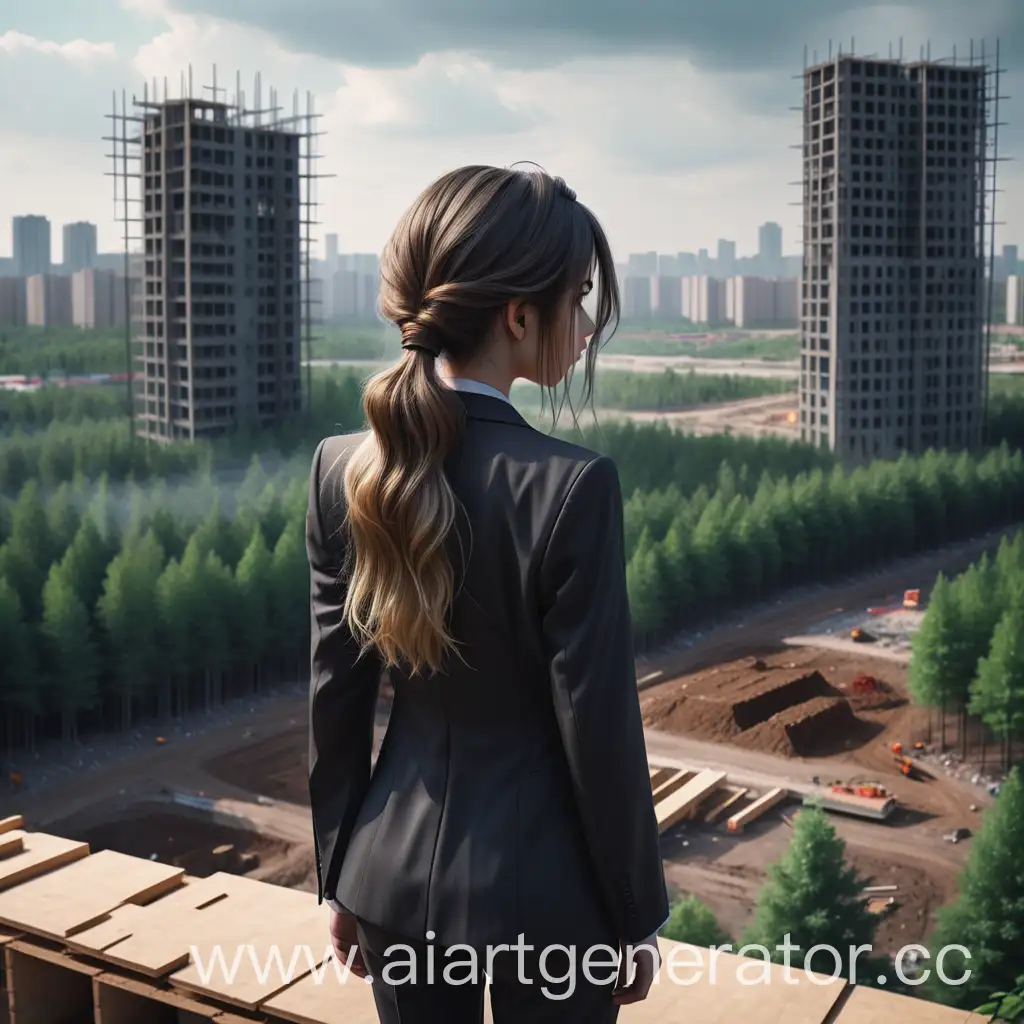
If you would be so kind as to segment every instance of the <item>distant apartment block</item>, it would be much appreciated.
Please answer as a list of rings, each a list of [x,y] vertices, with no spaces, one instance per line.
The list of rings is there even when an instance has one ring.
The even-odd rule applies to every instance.
[[[763,276],[769,277],[775,276],[780,272],[782,260],[782,228],[777,222],[767,222],[760,226],[758,236],[758,256],[762,266],[761,271]]]
[[[683,316],[691,322],[711,326],[721,326],[727,322],[726,298],[726,285],[724,280],[704,275],[687,277],[682,280]]]
[[[12,221],[12,236],[14,271],[15,276],[28,277],[39,274],[49,274],[51,270],[51,228],[49,220],[45,217],[37,215],[15,216]]]
[[[1022,269],[1019,257],[1019,249],[1017,245],[1013,244],[1008,244],[1003,246],[1002,251],[1002,271],[1007,277],[1020,275]]]
[[[986,68],[945,63],[910,63],[842,56],[804,71],[803,205],[804,241],[801,323],[800,427],[804,440],[833,449],[851,461],[978,444],[982,429],[983,317],[982,303],[986,118]]]
[[[20,327],[26,325],[26,280],[22,277],[0,277],[0,327]]]
[[[72,317],[75,326],[88,329],[99,329],[123,326],[125,318],[124,278],[111,271],[89,268],[74,272],[71,277]]]
[[[773,323],[775,319],[775,282],[763,278],[738,276],[726,280],[726,319],[737,327],[750,327]]]
[[[142,386],[135,399],[140,434],[159,441],[219,436],[242,426],[262,427],[281,423],[301,410],[300,345],[302,324],[299,135],[279,125],[255,122],[233,105],[215,100],[189,98],[154,104],[145,109],[142,137],[145,258],[136,346]]]
[[[29,326],[52,327],[72,327],[72,311],[71,278],[50,274],[37,274],[26,278],[26,321]]]
[[[661,320],[682,319],[682,277],[674,276],[660,275],[653,279],[654,291],[652,298],[653,313]]]
[[[652,277],[648,275],[644,276],[631,276],[625,277],[622,299],[622,316],[626,319],[650,319],[652,314]]]
[[[658,274],[658,254],[652,251],[645,253],[634,253],[628,255],[627,266],[627,276],[639,277],[652,277]]]
[[[72,274],[77,271],[93,267],[96,261],[97,251],[97,225],[87,222],[77,222],[63,226],[63,268],[65,273]]]
[[[1006,287],[1006,304],[1007,324],[1017,326],[1024,326],[1024,275],[1015,275],[1007,278]]]

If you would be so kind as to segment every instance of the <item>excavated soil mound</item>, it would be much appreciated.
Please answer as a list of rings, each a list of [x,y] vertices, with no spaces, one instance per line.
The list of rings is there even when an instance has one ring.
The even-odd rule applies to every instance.
[[[783,681],[745,699],[735,701],[732,705],[732,714],[738,728],[744,731],[790,709],[819,698],[841,698],[842,694],[828,683],[819,672],[815,671],[794,679]]]
[[[854,707],[872,710],[893,706],[901,700],[883,683],[872,692],[847,695],[829,682],[821,672],[812,669],[794,677],[791,670],[755,664],[708,675],[675,692],[650,697],[643,702],[644,722],[649,727],[697,736],[716,742],[730,742],[743,747],[790,757],[827,756],[855,746],[867,739],[872,727],[856,716]]]

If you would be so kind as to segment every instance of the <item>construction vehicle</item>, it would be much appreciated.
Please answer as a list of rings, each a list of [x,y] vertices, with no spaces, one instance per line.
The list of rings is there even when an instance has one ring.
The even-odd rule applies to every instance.
[[[850,637],[852,641],[859,643],[866,643],[875,642],[877,638],[865,630],[859,627],[856,627],[850,630]]]
[[[856,784],[856,785],[836,783],[818,792],[807,795],[804,799],[804,804],[818,806],[827,810],[875,820],[886,820],[893,812],[897,805],[895,798],[880,784],[876,783]]]
[[[905,591],[903,599],[903,607],[906,609],[918,609],[920,602],[920,589],[909,589]]]
[[[895,762],[897,767],[904,776],[915,781],[926,781],[926,776],[920,770],[911,757],[895,752]]]

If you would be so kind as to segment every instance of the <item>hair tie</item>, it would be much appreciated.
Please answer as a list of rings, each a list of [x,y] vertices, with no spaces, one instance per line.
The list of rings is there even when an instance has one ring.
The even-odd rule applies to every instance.
[[[413,318],[399,324],[402,336],[401,347],[405,350],[416,350],[425,352],[436,358],[440,356],[441,346],[427,339],[430,329]]]

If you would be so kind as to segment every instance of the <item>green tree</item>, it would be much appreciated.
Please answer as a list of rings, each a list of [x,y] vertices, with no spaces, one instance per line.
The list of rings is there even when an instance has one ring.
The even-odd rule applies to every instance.
[[[634,552],[627,565],[627,586],[632,619],[635,633],[642,638],[657,638],[668,621],[671,611],[668,605],[664,576],[659,553],[660,546],[653,541],[649,532],[645,529]]]
[[[6,710],[8,753],[13,749],[15,724],[19,718],[24,723],[41,710],[40,691],[35,678],[36,651],[32,630],[24,619],[20,601],[13,587],[0,576],[0,649],[3,653],[3,672],[0,676],[0,697]]]
[[[164,552],[151,532],[139,537],[130,531],[126,536],[126,546],[109,564],[97,610],[106,640],[114,687],[120,711],[120,728],[126,731],[132,728],[134,704],[146,693],[148,685],[158,672],[159,660],[156,587],[164,565]]]
[[[744,943],[767,947],[779,961],[785,955],[776,949],[787,937],[806,954],[811,948],[823,944],[841,951],[872,944],[876,920],[867,910],[862,893],[865,883],[845,861],[845,846],[821,809],[807,808],[796,814],[789,850],[768,870],[768,880],[758,895],[754,920],[744,937]],[[798,955],[797,960],[812,971],[828,975],[835,973],[835,958],[827,952],[817,952],[808,962]],[[878,974],[865,962],[859,964],[867,977]],[[850,964],[844,952],[843,972],[848,972]]]
[[[240,619],[241,632],[239,648],[251,667],[253,688],[258,691],[260,687],[260,668],[268,652],[269,618],[270,603],[269,596],[273,578],[272,556],[267,546],[261,529],[257,524],[236,569],[236,587],[241,614]]]
[[[957,699],[962,690],[962,666],[960,656],[962,629],[954,594],[944,575],[940,573],[934,584],[926,613],[912,641],[912,657],[908,674],[908,687],[914,700],[923,706],[940,710],[940,743],[945,748],[946,711]]]
[[[697,897],[693,895],[686,895],[671,905],[669,919],[659,933],[667,939],[700,947],[723,947],[731,944],[731,939],[720,925],[711,909]]]
[[[986,813],[973,843],[970,857],[960,877],[956,902],[941,910],[930,944],[933,954],[947,946],[943,969],[947,979],[958,979],[969,969],[972,975],[961,985],[947,985],[933,973],[925,988],[937,1001],[963,1008],[972,1008],[995,992],[1013,989],[1017,983],[1024,940],[1024,857],[1024,785],[1019,768],[1012,769],[993,806]],[[969,959],[952,947],[963,946],[971,953]]]
[[[1021,595],[1002,615],[992,637],[990,652],[979,664],[970,707],[1004,742],[1004,765],[1009,766],[1012,740],[1024,727],[1024,595]]]
[[[304,517],[292,519],[282,533],[273,551],[271,601],[270,610],[273,648],[278,654],[279,665],[286,678],[300,678],[308,669],[309,618],[308,605],[309,569],[305,545],[304,522]]]
[[[41,628],[44,644],[47,710],[60,714],[63,740],[68,741],[76,740],[78,715],[96,706],[99,660],[88,612],[59,564],[53,564],[43,590],[43,615]]]

